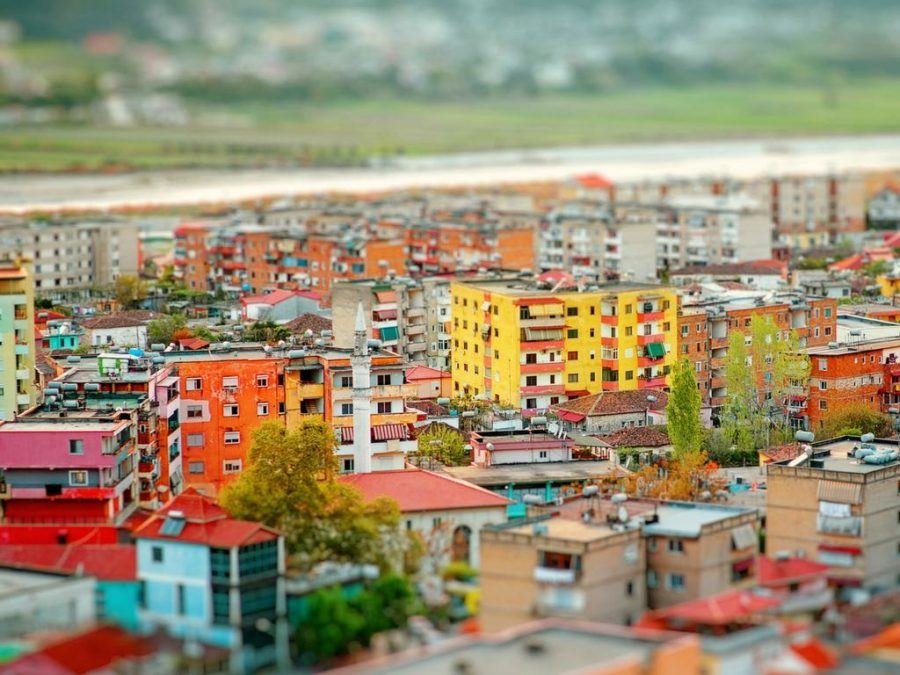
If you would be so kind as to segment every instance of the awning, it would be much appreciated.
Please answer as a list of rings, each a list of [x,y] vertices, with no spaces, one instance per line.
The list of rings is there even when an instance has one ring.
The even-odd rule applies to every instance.
[[[753,557],[737,561],[732,564],[732,570],[736,572],[740,572],[751,569],[753,565],[754,559]]]
[[[566,395],[570,398],[574,399],[579,398],[590,395],[590,391],[583,389],[578,390],[566,390]]]
[[[352,426],[347,427],[341,427],[340,430],[341,440],[341,444],[349,444],[353,442],[354,438],[354,430]]]
[[[862,487],[861,484],[827,480],[820,480],[818,484],[818,500],[848,504],[860,504]]]
[[[399,336],[399,332],[397,326],[388,326],[388,327],[379,328],[381,340],[386,341],[392,341],[397,340]]]
[[[757,536],[751,524],[744,524],[732,531],[732,540],[735,550],[741,550],[759,545]]]
[[[558,341],[563,339],[563,335],[561,330],[551,329],[525,328],[524,331],[526,341]]]
[[[529,305],[529,313],[531,317],[544,317],[562,315],[562,304],[544,304],[542,305]]]
[[[379,303],[383,303],[396,302],[397,298],[397,295],[395,291],[380,291],[375,294],[377,299]]]
[[[376,425],[372,427],[372,440],[377,442],[391,440],[406,440],[409,435],[409,427],[405,424],[388,424],[384,425]]]
[[[662,343],[650,343],[645,346],[645,351],[647,355],[653,358],[661,358],[665,356],[666,352],[665,345]]]
[[[575,412],[564,410],[557,410],[556,413],[558,418],[565,421],[570,422],[579,422],[584,420],[586,416]]]
[[[853,555],[862,555],[862,550],[858,547],[849,546],[843,545],[818,544],[818,550]]]
[[[374,312],[376,320],[388,320],[397,318],[397,309],[384,309],[382,310],[377,310]]]

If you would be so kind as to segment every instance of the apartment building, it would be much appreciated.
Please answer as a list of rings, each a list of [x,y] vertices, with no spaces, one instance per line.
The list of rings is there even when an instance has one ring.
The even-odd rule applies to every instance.
[[[451,286],[452,308],[452,371],[454,395],[470,395],[517,406],[532,414],[569,399],[603,391],[665,388],[671,365],[677,357],[677,296],[672,288],[646,284],[617,284],[577,287],[557,282],[555,287],[526,277],[453,282]]]
[[[676,269],[698,265],[713,265],[772,258],[772,221],[759,203],[742,195],[720,196],[695,195],[671,197],[656,206],[659,214],[656,235],[658,265],[664,269]]]
[[[796,460],[771,463],[767,466],[766,510],[767,514],[767,550],[776,556],[780,551],[801,555],[829,566],[828,577],[830,585],[838,589],[864,588],[874,590],[891,590],[900,586],[897,561],[900,554],[900,536],[897,487],[900,476],[900,452],[895,441],[860,442],[851,437],[815,444]]]
[[[426,277],[422,281],[426,304],[426,363],[430,367],[448,371],[451,363],[450,355],[451,335],[451,306],[450,279],[438,277]]]
[[[578,202],[567,203],[550,213],[541,225],[538,264],[541,270],[566,270],[576,278],[600,282],[613,280],[647,282],[656,280],[658,266],[655,241],[657,216],[652,209],[614,207],[608,204]]]
[[[703,403],[715,409],[723,405],[727,394],[725,376],[725,360],[731,331],[747,332],[754,317],[771,317],[781,334],[793,331],[801,346],[809,347],[827,344],[835,339],[837,332],[837,301],[829,298],[807,298],[792,294],[766,294],[752,292],[696,304],[688,304],[691,300],[682,296],[682,304],[677,318],[680,356],[687,358],[695,365],[696,375]],[[806,426],[806,402],[798,391],[799,398],[790,402],[790,412],[799,426]]]
[[[30,263],[22,261],[0,261],[0,420],[11,420],[18,414],[36,404],[35,373],[34,285]]]
[[[682,502],[666,502],[655,507],[652,515],[645,514],[642,529],[646,544],[647,580],[647,606],[653,610],[737,588],[748,588],[754,584],[756,576],[755,558],[760,546],[757,533],[759,516],[756,510],[744,507]]]
[[[900,336],[873,340],[857,340],[840,343],[834,342],[805,350],[811,363],[808,397],[805,410],[810,430],[817,430],[829,411],[838,410],[844,405],[851,403],[862,403],[876,410],[889,407],[897,400],[894,381],[900,372],[897,362],[900,357]]]
[[[482,268],[535,269],[535,235],[537,228],[537,215],[532,215],[533,223],[499,223],[494,219],[485,219],[481,214],[473,215],[467,222],[464,215],[460,221],[450,218],[451,214],[438,213],[424,221],[411,222],[406,229],[406,246],[411,264],[410,271],[423,274],[441,274]]]
[[[639,526],[613,525],[602,522],[586,522],[547,515],[527,521],[514,521],[482,528],[480,578],[482,591],[480,621],[483,631],[491,633],[525,623],[536,617],[575,618],[626,625],[636,620],[645,608],[645,555]]]
[[[0,250],[9,255],[17,255],[33,261],[33,283],[37,294],[58,297],[72,290],[83,290],[93,286],[105,286],[111,284],[121,275],[136,275],[140,272],[139,257],[139,235],[137,223],[127,220],[99,220],[89,221],[27,221],[11,220],[0,222]]]

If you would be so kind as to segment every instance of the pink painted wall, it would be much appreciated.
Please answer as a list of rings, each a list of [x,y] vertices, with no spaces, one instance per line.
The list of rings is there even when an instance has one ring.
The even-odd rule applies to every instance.
[[[27,431],[27,424],[19,424],[13,423],[7,426],[7,430],[0,429],[0,467],[8,469],[41,468],[64,468],[113,467],[115,463],[115,454],[102,455],[102,439],[110,437],[129,426],[129,422],[124,421],[113,430],[92,430],[67,428],[64,424],[57,430]],[[69,454],[69,439],[82,439],[84,443],[84,454],[74,455]],[[8,428],[14,426],[22,427],[22,430]]]

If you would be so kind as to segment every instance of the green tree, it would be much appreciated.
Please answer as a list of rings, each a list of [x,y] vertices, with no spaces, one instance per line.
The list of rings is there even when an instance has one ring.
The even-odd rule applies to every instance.
[[[153,344],[159,343],[167,345],[173,342],[178,338],[186,331],[187,322],[185,316],[178,314],[166,315],[150,321],[147,327],[147,335],[148,343]]]
[[[729,333],[727,354],[724,361],[725,376],[727,391],[726,401],[721,411],[720,422],[725,437],[738,449],[753,448],[755,431],[758,420],[758,402],[753,374],[750,364],[750,356],[745,340],[744,334],[734,330]]]
[[[333,429],[324,420],[306,420],[296,431],[289,431],[276,422],[265,423],[254,432],[248,467],[239,478],[224,489],[221,498],[222,505],[236,517],[259,521],[283,531],[290,552],[299,566],[308,568],[321,561],[330,560],[375,564],[384,569],[398,566],[407,548],[407,537],[399,529],[400,515],[396,502],[384,497],[367,503],[360,492],[350,485],[334,480],[336,462],[334,452],[336,441]]]
[[[470,451],[466,450],[463,435],[457,430],[441,424],[433,424],[429,430],[419,436],[418,441],[418,453],[420,457],[435,461],[448,466],[461,466],[470,463],[471,459]]]
[[[823,416],[821,429],[817,434],[822,438],[832,438],[845,435],[861,435],[867,433],[873,433],[876,437],[885,438],[892,436],[894,432],[891,417],[869,407],[863,402],[851,402],[830,411]]]
[[[143,280],[136,276],[130,275],[121,275],[115,281],[113,291],[116,299],[121,306],[126,309],[132,309],[137,308],[140,304],[148,296],[146,285]]]
[[[891,264],[884,260],[876,260],[865,265],[862,269],[863,274],[870,279],[874,279],[879,276],[886,274],[891,270]]]
[[[703,440],[703,430],[700,420],[701,400],[692,364],[687,358],[682,358],[676,364],[672,374],[672,384],[666,407],[667,431],[672,443],[676,456],[700,451]]]
[[[284,326],[276,324],[272,321],[257,321],[244,331],[244,340],[250,342],[259,342],[272,343],[288,339],[291,334],[290,330]]]

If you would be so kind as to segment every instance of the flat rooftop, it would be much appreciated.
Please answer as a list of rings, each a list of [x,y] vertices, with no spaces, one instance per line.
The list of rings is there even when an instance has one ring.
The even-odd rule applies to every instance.
[[[643,283],[635,282],[592,285],[590,291],[567,288],[554,291],[548,288],[538,288],[533,279],[518,278],[516,279],[485,279],[460,281],[459,283],[493,293],[523,297],[542,297],[564,295],[582,295],[586,293],[611,293],[635,291],[659,292],[671,290],[671,287],[658,284]]]
[[[455,477],[480,486],[503,486],[513,483],[520,485],[536,483],[547,483],[570,482],[590,479],[606,473],[616,466],[610,461],[574,461],[515,465],[498,465],[484,468],[472,466],[444,467],[443,471]]]
[[[662,641],[643,639],[627,629],[594,624],[591,628],[569,627],[555,627],[512,634],[503,633],[497,638],[465,639],[437,647],[435,651],[418,651],[391,659],[385,664],[364,663],[358,672],[377,673],[414,673],[418,675],[496,675],[500,673],[515,673],[519,675],[540,675],[590,672],[592,667],[608,664],[616,660],[632,660],[646,665]]]
[[[646,524],[643,528],[644,533],[648,535],[659,535],[689,537],[699,536],[701,531],[704,526],[737,516],[754,513],[755,509],[745,507],[683,502],[667,502],[659,505],[656,510],[659,522]]]
[[[823,461],[823,467],[812,467],[809,460],[796,467],[787,467],[788,461],[770,465],[784,468],[789,470],[794,468],[811,469],[820,468],[824,471],[831,471],[855,474],[867,474],[876,472],[885,468],[900,465],[900,458],[885,464],[869,464],[852,456],[852,452],[860,445],[858,439],[846,438],[832,441],[813,446],[813,459]],[[900,444],[882,441],[873,443],[877,450],[896,450],[900,448]]]
[[[517,527],[505,528],[504,532],[533,536],[536,524],[545,527],[547,531],[542,537],[555,538],[582,543],[587,543],[596,541],[620,534],[604,523],[597,522],[585,523],[579,520],[559,517],[552,517],[537,523],[525,524]]]
[[[856,342],[840,343],[835,347],[822,346],[809,348],[805,351],[809,356],[842,355],[858,352],[865,352],[896,347],[900,346],[900,336],[896,336],[871,340],[861,340]]]

